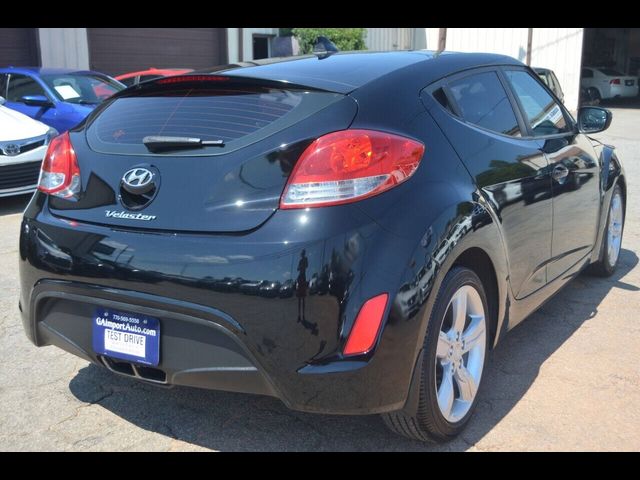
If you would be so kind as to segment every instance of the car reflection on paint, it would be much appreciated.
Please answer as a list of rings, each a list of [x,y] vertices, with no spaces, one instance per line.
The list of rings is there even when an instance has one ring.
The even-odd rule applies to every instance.
[[[281,285],[280,282],[274,281],[262,281],[259,290],[259,294],[264,297],[270,298],[274,298],[278,297]]]
[[[291,279],[287,279],[281,286],[279,290],[279,297],[282,298],[289,298],[293,296],[294,290],[294,281]]]

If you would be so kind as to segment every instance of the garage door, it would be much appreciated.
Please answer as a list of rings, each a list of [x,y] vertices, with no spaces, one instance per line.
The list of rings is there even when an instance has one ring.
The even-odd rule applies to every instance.
[[[26,28],[0,28],[0,67],[11,66],[40,66],[40,61],[37,46],[37,42],[36,29]]]
[[[200,69],[226,63],[227,55],[226,29],[170,28],[87,28],[91,69],[103,72],[113,76],[149,68],[187,68]]]

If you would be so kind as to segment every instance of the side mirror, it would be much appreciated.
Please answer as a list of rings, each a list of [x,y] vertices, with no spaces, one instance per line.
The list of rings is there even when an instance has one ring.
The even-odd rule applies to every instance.
[[[21,97],[21,102],[25,104],[30,106],[49,107],[53,107],[53,103],[44,95],[26,95]]]
[[[0,96],[0,106],[3,105],[4,105],[5,101],[6,101],[4,97]]]
[[[581,107],[578,112],[578,127],[581,133],[596,133],[604,131],[610,126],[612,119],[612,112],[606,109],[598,107],[589,106],[587,107]]]

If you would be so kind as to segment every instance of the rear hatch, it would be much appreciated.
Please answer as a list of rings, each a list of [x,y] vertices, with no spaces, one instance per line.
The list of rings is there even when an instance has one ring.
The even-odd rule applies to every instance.
[[[280,82],[232,77],[198,75],[167,78],[124,91],[97,109],[85,123],[70,133],[82,177],[82,190],[77,199],[67,199],[51,196],[49,204],[52,213],[65,218],[100,224],[157,230],[200,232],[241,232],[257,228],[278,209],[280,197],[293,166],[304,150],[315,138],[327,133],[348,128],[356,114],[357,106],[353,99],[340,93]],[[149,136],[198,138],[203,141],[223,144],[160,150],[151,149],[142,141]],[[155,189],[140,195],[127,190],[122,177],[136,167],[153,173]]]

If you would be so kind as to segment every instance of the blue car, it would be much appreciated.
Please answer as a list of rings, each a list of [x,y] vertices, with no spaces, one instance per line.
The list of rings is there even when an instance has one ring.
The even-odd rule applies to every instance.
[[[79,123],[101,102],[115,93],[127,87],[109,76],[97,72],[35,67],[9,67],[0,69],[0,94],[6,101],[4,105],[54,128],[61,134]]]

